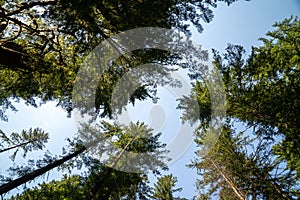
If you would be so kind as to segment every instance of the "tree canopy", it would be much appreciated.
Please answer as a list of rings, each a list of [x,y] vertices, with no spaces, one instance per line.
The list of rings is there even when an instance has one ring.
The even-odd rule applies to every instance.
[[[114,111],[111,106],[111,97],[118,82],[125,74],[137,66],[147,63],[158,63],[164,66],[178,66],[189,69],[191,80],[195,81],[193,93],[181,99],[178,108],[184,110],[183,121],[200,122],[199,127],[195,130],[196,142],[201,149],[196,153],[196,159],[189,166],[197,169],[202,179],[197,184],[199,191],[198,199],[210,199],[216,195],[221,199],[299,199],[300,151],[299,127],[300,77],[299,73],[300,53],[300,19],[292,17],[274,25],[275,30],[269,32],[266,37],[260,39],[264,44],[254,48],[248,57],[241,45],[229,45],[223,55],[214,49],[214,66],[219,70],[224,82],[227,101],[227,117],[216,144],[206,137],[211,130],[208,124],[212,122],[211,98],[207,84],[195,69],[194,63],[184,63],[182,56],[156,49],[141,49],[122,54],[98,79],[95,101],[91,109],[100,119],[111,118]],[[16,111],[15,104],[22,100],[28,105],[37,107],[49,101],[54,101],[71,115],[74,107],[72,93],[76,77],[83,61],[96,46],[115,35],[131,29],[143,27],[158,27],[177,30],[191,36],[190,25],[195,26],[199,33],[203,31],[203,24],[213,21],[213,10],[221,2],[229,5],[238,0],[206,0],[202,1],[186,0],[182,1],[176,0],[157,1],[143,0],[104,0],[48,0],[44,1],[0,0],[0,119],[8,121],[7,110]],[[39,160],[28,159],[28,164],[23,166],[14,166],[9,169],[10,174],[0,175],[0,191],[1,195],[56,168],[68,169],[87,167],[84,174],[67,174],[62,179],[44,183],[11,197],[11,199],[108,199],[177,199],[173,193],[181,191],[174,188],[178,179],[172,175],[160,176],[159,171],[167,168],[162,161],[165,145],[158,141],[161,133],[153,133],[153,129],[142,123],[131,123],[127,126],[101,121],[99,130],[83,125],[75,138],[69,138],[70,145],[64,150],[63,155],[52,155],[48,152]],[[7,134],[0,129],[0,153],[14,151],[10,158],[15,159],[18,152],[22,149],[24,158],[33,150],[43,150],[50,135],[39,128],[32,128],[18,133]],[[156,99],[156,84],[143,84],[130,96],[123,95],[117,109],[121,110],[126,104],[149,98]],[[130,173],[116,170],[125,169],[137,160],[147,161],[148,166],[133,166],[142,170],[138,173]],[[162,76],[150,77],[163,84],[177,84],[167,79],[168,68],[160,67]],[[149,185],[148,174],[143,172],[149,167],[159,177],[153,189]],[[152,153],[153,157],[144,157],[134,154],[124,154],[125,151],[143,153]],[[193,97],[197,99],[199,110],[187,105]],[[106,165],[101,162],[105,150],[110,153]],[[119,49],[124,47],[111,39],[111,45]],[[98,159],[86,154],[88,147]],[[200,49],[198,53],[204,58],[207,53]],[[109,140],[113,147],[107,147],[104,140]],[[241,125],[246,130],[236,130],[237,124]],[[200,113],[200,119],[195,117],[196,113]]]
[[[227,99],[227,120],[216,145],[208,152],[198,151],[199,158],[190,166],[198,169],[204,180],[199,182],[199,186],[204,192],[200,198],[208,198],[218,191],[221,199],[229,199],[232,195],[240,199],[297,199],[299,195],[299,119],[298,113],[300,92],[299,75],[299,48],[300,37],[299,33],[300,23],[299,18],[291,18],[274,24],[275,30],[268,32],[266,38],[260,38],[264,45],[258,47],[253,47],[250,55],[245,59],[245,51],[241,45],[229,45],[223,55],[214,49],[215,65],[219,67],[225,84]],[[207,112],[202,112],[201,125],[197,132],[198,136],[196,142],[203,146],[203,135],[210,131],[206,125],[210,119],[207,113],[211,112],[209,107],[210,99],[208,93],[202,93],[207,90],[205,84],[200,80],[195,89],[200,107],[207,108]],[[235,128],[239,122],[245,130],[239,130]]]
[[[174,0],[166,1],[67,1],[54,0],[43,1],[1,1],[1,30],[0,51],[7,59],[1,59],[1,85],[5,92],[1,93],[1,102],[3,106],[1,110],[2,117],[6,108],[13,108],[11,100],[24,99],[28,104],[37,106],[36,97],[42,102],[53,100],[59,100],[58,104],[70,112],[72,108],[71,103],[71,95],[75,77],[82,59],[98,44],[105,39],[123,31],[139,27],[157,27],[177,29],[185,33],[190,34],[188,21],[192,23],[201,33],[203,29],[201,23],[211,21],[213,17],[212,9],[217,5],[215,1],[178,1]],[[99,82],[105,89],[99,91],[99,97],[95,107],[104,110],[102,116],[109,115],[108,101],[112,83],[119,77],[127,71],[130,66],[136,66],[143,59],[145,63],[145,57],[136,55],[123,55],[120,61],[122,65],[121,74],[110,74],[109,79]],[[162,60],[162,56],[166,58],[160,51],[159,57],[155,53],[147,55],[150,60]],[[221,0],[230,5],[236,0]]]

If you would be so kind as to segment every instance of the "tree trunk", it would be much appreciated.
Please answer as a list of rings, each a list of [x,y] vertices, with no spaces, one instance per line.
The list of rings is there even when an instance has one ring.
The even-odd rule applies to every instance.
[[[90,198],[94,198],[97,194],[99,188],[101,188],[101,189],[105,186],[104,182],[104,178],[110,174],[117,163],[123,155],[126,150],[129,146],[136,138],[137,137],[132,137],[128,142],[118,155],[117,157],[111,165],[107,168],[106,168],[104,173],[100,180],[96,182],[96,183],[92,188],[90,194],[91,195]],[[101,200],[108,200],[111,195],[112,191],[111,187],[108,187],[108,191],[101,194]]]
[[[259,178],[260,179],[272,187],[273,191],[274,191],[278,194],[275,194],[279,197],[282,197],[279,199],[294,200],[294,198],[287,192],[283,190],[282,189],[276,182],[276,181],[273,180],[269,173],[265,174],[261,174],[257,172],[256,173],[256,174]],[[263,188],[262,190],[263,192],[265,188]]]
[[[0,186],[0,195],[1,195],[29,181],[34,179],[39,176],[59,166],[69,160],[76,157],[77,156],[82,153],[87,149],[84,146],[74,152],[54,162],[32,172],[3,185]]]
[[[207,157],[209,161],[220,174],[225,180],[229,185],[238,197],[241,200],[246,200],[245,195],[242,194],[231,180],[227,176],[216,164],[213,159],[208,156]]]

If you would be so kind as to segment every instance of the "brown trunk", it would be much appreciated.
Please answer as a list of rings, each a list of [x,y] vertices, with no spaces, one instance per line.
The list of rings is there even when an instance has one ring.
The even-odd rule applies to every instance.
[[[227,176],[216,164],[213,159],[207,156],[207,157],[209,161],[210,162],[211,162],[214,167],[220,174],[225,180],[229,185],[238,197],[241,200],[246,200],[246,198],[244,196],[238,189],[235,185]]]

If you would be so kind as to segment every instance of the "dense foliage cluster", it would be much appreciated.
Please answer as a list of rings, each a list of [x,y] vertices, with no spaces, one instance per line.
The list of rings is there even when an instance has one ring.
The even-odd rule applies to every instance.
[[[100,120],[113,117],[111,98],[115,86],[125,73],[142,64],[149,63],[158,63],[164,66],[177,66],[189,69],[191,80],[195,82],[192,94],[181,99],[178,108],[184,111],[183,120],[200,124],[195,131],[195,140],[199,147],[195,159],[190,165],[198,170],[200,176],[197,185],[199,192],[195,199],[211,199],[216,196],[220,199],[296,199],[300,197],[299,189],[300,163],[300,122],[298,110],[300,110],[300,19],[292,17],[274,25],[275,29],[267,34],[267,38],[260,38],[264,45],[253,48],[247,59],[243,47],[238,45],[229,45],[223,55],[214,49],[214,65],[223,79],[227,101],[226,109],[227,115],[222,131],[218,132],[218,141],[208,148],[209,140],[206,136],[212,131],[208,126],[212,121],[211,98],[207,85],[191,63],[184,63],[183,58],[165,51],[154,49],[143,49],[122,54],[99,78],[93,108],[88,108],[96,113],[95,117],[101,121],[97,130],[83,124],[77,135],[83,135],[94,144],[92,150],[100,159],[104,150],[111,152],[110,162],[105,165],[98,160],[87,155],[87,148],[82,137],[69,138],[70,146],[64,150],[63,155],[55,156],[46,151],[43,158],[36,160],[25,157],[34,150],[43,150],[50,135],[39,128],[33,128],[17,133],[8,134],[0,129],[0,153],[13,152],[10,159],[15,160],[18,152],[22,150],[24,158],[28,158],[28,165],[10,167],[9,172],[0,175],[0,194],[2,195],[56,168],[65,170],[84,167],[86,172],[79,174],[67,174],[60,180],[45,182],[11,197],[11,199],[101,199],[105,200],[134,199],[158,199],[162,200],[183,199],[174,194],[182,189],[176,187],[177,178],[172,175],[161,176],[160,171],[168,168],[162,163],[165,145],[159,141],[159,135],[142,122],[131,123],[127,126],[105,122]],[[81,64],[88,54],[101,42],[119,33],[139,27],[159,27],[177,30],[191,36],[189,25],[195,26],[200,33],[204,30],[202,24],[211,22],[213,18],[213,10],[221,2],[229,5],[238,0],[167,0],[163,1],[143,0],[87,0],[48,0],[44,1],[0,0],[0,120],[8,121],[7,110],[16,111],[15,104],[21,101],[28,105],[37,107],[46,102],[54,101],[71,115],[73,107],[72,92],[76,76]],[[124,95],[119,103],[119,111],[128,104],[154,97],[156,85],[146,84],[140,87],[130,96]],[[146,159],[157,178],[154,188],[150,187],[147,170],[143,169],[141,173],[132,173],[117,171],[137,159]],[[124,151],[137,152],[152,152],[155,156],[150,158],[139,158],[135,155],[125,156]],[[154,77],[165,84],[168,68],[161,67],[161,77]],[[200,111],[189,105],[190,99],[197,99]],[[117,49],[125,48],[112,39],[110,44]],[[105,144],[105,140],[110,140],[114,147],[110,149]],[[200,49],[199,54],[204,54]]]

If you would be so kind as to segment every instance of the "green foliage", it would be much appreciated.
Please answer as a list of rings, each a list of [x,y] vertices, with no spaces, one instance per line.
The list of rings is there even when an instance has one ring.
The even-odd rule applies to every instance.
[[[72,107],[72,92],[76,76],[81,63],[95,46],[114,35],[133,28],[144,27],[161,27],[178,30],[190,35],[188,27],[190,22],[201,32],[203,28],[201,22],[209,23],[213,18],[212,9],[217,6],[217,1],[210,0],[202,1],[187,0],[181,1],[177,0],[157,1],[147,0],[105,1],[91,0],[87,1],[77,0],[48,0],[44,1],[22,0],[5,0],[0,2],[0,53],[5,59],[0,59],[0,119],[7,120],[5,113],[8,109],[15,110],[14,103],[23,100],[29,105],[37,107],[48,101],[54,101],[71,115]],[[133,199],[138,195],[140,199],[144,199],[148,189],[143,182],[144,177],[139,174],[129,174],[101,168],[91,176],[83,177],[86,182],[82,183],[82,177],[66,177],[60,182],[55,181],[48,184],[42,184],[41,189],[35,188],[26,192],[24,198],[41,198],[45,194],[47,198],[69,198],[70,194],[75,199],[93,198],[98,199]],[[136,66],[146,63],[152,62],[166,65],[177,64],[180,58],[163,51],[145,49],[123,55],[110,65],[110,69],[101,74],[96,92],[95,104],[89,110],[97,113],[97,117],[112,117],[111,98],[114,88],[122,76]],[[128,127],[103,124],[104,134],[105,139],[114,137],[118,139],[112,142],[119,150],[126,149],[132,152],[150,152],[161,158],[162,152],[156,149],[164,146],[158,142],[159,134],[153,135],[152,131],[143,124],[132,124]],[[2,138],[9,146],[2,146],[6,149],[11,147],[18,150],[19,146],[24,149],[24,157],[28,151],[42,148],[44,142],[48,140],[48,135],[38,129],[31,129],[27,132],[23,131],[21,135],[13,134],[11,138],[1,134]],[[49,170],[62,165],[58,164],[57,160],[50,156],[46,156],[34,166],[34,161],[30,159],[31,167],[26,166],[17,171],[20,177],[17,182],[22,183],[27,182],[23,178],[28,171],[33,173],[30,180],[36,177],[34,173],[46,166],[50,165]],[[129,102],[134,104],[136,100],[143,100],[151,96],[150,89],[147,85],[142,85],[130,96],[124,96],[120,103],[119,111]],[[112,154],[112,160],[118,159],[121,166],[138,156],[119,159],[117,154]],[[80,141],[76,142],[74,153],[64,157],[66,162],[77,156],[76,147],[81,146]],[[84,189],[88,184],[98,186],[104,184],[105,186],[96,188],[91,194]],[[155,170],[157,166],[164,166],[158,159],[148,160]],[[103,139],[96,134],[95,130],[87,130],[91,134],[89,139]],[[219,2],[225,2],[229,5],[237,0],[219,0]],[[102,180],[94,180],[104,176],[108,179]],[[8,183],[17,185],[15,180]],[[79,192],[82,187],[84,192]],[[81,87],[83,91],[87,88]],[[141,134],[137,137],[137,132]],[[117,183],[119,187],[114,187]],[[119,46],[113,41],[114,45]],[[82,152],[86,149],[81,148]]]
[[[176,0],[160,1],[145,0],[141,1],[107,1],[103,2],[96,0],[87,1],[67,0],[50,0],[41,2],[12,0],[4,3],[1,7],[0,21],[11,24],[3,29],[3,35],[0,41],[0,51],[7,59],[0,59],[0,75],[1,89],[0,102],[6,108],[12,100],[24,99],[30,105],[37,106],[37,98],[42,103],[52,100],[57,100],[58,104],[70,113],[72,109],[71,97],[74,81],[81,62],[90,51],[103,40],[123,31],[140,27],[159,27],[176,29],[190,35],[188,20],[201,32],[203,29],[202,22],[209,23],[213,18],[213,10],[217,5],[216,1],[209,0],[199,2],[190,0],[180,1]],[[104,80],[100,80],[95,105],[99,112],[101,117],[112,115],[109,105],[113,87],[117,81],[128,69],[146,62],[158,60],[165,64],[169,64],[170,60],[164,61],[169,55],[164,52],[146,51],[147,55],[145,53],[132,55],[124,54],[116,64],[117,68],[121,67],[122,74],[108,73]],[[141,89],[140,94],[134,94],[130,100],[133,104],[136,98],[140,100],[147,97],[147,91]],[[237,0],[218,0],[231,4]],[[5,108],[0,112],[0,116],[4,116]],[[20,22],[20,18],[25,19]]]
[[[148,181],[146,175],[134,173],[127,173],[111,169],[98,164],[90,168],[88,175],[80,175],[64,176],[61,180],[57,181],[55,180],[48,183],[41,183],[37,186],[31,189],[27,189],[22,193],[11,197],[10,200],[33,199],[39,198],[44,199],[97,199],[109,200],[130,199],[146,199],[151,189],[146,184]]]
[[[1,149],[0,148],[0,153],[13,149],[15,149],[14,153],[9,157],[14,161],[18,151],[21,149],[23,150],[23,157],[25,158],[27,153],[31,151],[37,150],[41,150],[45,147],[44,144],[48,141],[49,137],[49,134],[44,132],[44,131],[39,128],[34,128],[36,129],[30,129],[27,131],[23,130],[20,134],[14,132],[9,136],[8,137],[5,133],[0,130],[0,137],[1,141],[2,141],[0,145]]]
[[[173,193],[176,192],[178,192],[182,190],[182,188],[180,188],[174,189],[175,186],[177,182],[177,178],[170,174],[171,175],[167,175],[158,178],[157,183],[154,184],[154,193],[152,197],[153,198],[157,200],[176,200],[174,199],[181,200],[185,200],[182,198],[175,198]]]
[[[139,122],[135,123],[131,122],[128,126],[123,125],[113,124],[103,121],[98,127],[94,128],[89,125],[85,126],[81,129],[80,128],[79,138],[88,148],[89,154],[99,158],[108,157],[105,161],[109,166],[122,170],[128,171],[143,172],[149,170],[156,171],[160,169],[166,169],[164,161],[166,158],[165,144],[163,144],[158,140],[162,133],[154,134],[153,129],[144,124]]]
[[[84,179],[80,176],[74,175],[69,177],[65,176],[59,181],[55,181],[55,180],[48,183],[40,183],[38,187],[35,187],[31,189],[28,189],[21,194],[18,194],[9,198],[12,200],[23,200],[21,199],[34,200],[39,199],[43,200],[54,199],[52,200],[65,199],[86,199],[87,197],[84,190],[85,189],[83,183]]]
[[[299,38],[300,20],[292,17],[274,25],[276,29],[268,33],[266,38],[261,38],[263,45],[259,47],[254,47],[248,59],[244,60],[245,50],[239,45],[229,45],[223,56],[214,50],[214,64],[220,69],[226,89],[227,107],[227,119],[223,130],[216,145],[198,152],[199,157],[191,166],[196,167],[203,178],[198,184],[203,198],[218,194],[220,199],[229,199],[233,196],[240,199],[250,198],[267,199],[296,199],[300,194],[295,191],[299,190],[299,165],[300,161],[299,152],[299,128],[300,92],[299,75],[300,69],[299,48],[300,42]],[[210,121],[210,99],[205,85],[200,80],[195,89],[198,102],[203,111],[200,121],[201,129],[197,130],[197,137],[196,142],[204,148],[207,143],[205,136],[211,130],[206,126]],[[246,135],[241,135],[230,127],[235,122],[242,122],[248,130]],[[247,135],[251,136],[251,140],[247,139]]]
[[[197,81],[191,92],[192,93],[188,96],[184,96],[178,100],[180,100],[180,101],[177,107],[179,109],[183,110],[183,115],[181,118],[183,122],[189,121],[192,124],[196,123],[199,119],[201,122],[201,128],[207,128],[210,120],[211,112],[211,102],[210,98],[209,91],[204,81]],[[198,101],[198,105],[194,105],[195,100],[197,103]]]
[[[133,124],[132,122],[129,126],[123,126],[113,125],[103,121],[101,134],[98,129],[95,133],[89,130],[90,135],[85,135],[89,140],[89,146],[86,142],[87,147],[78,144],[78,140],[71,144],[73,147],[73,153],[66,155],[61,158],[56,158],[46,155],[43,159],[36,161],[30,159],[28,165],[10,167],[10,178],[17,176],[15,180],[9,180],[8,183],[0,186],[0,194],[3,194],[3,191],[8,191],[6,188],[16,187],[33,179],[56,167],[73,169],[76,165],[79,169],[84,164],[88,171],[87,175],[83,176],[84,185],[87,189],[85,195],[90,199],[117,199],[126,198],[133,199],[138,196],[141,199],[145,199],[148,194],[149,187],[147,185],[147,176],[145,172],[150,169],[157,172],[161,169],[165,169],[165,165],[163,161],[162,162],[164,150],[161,148],[165,146],[158,141],[160,135],[153,135],[152,130],[142,123]],[[97,158],[101,158],[100,153],[106,153],[109,157],[105,165],[101,164],[99,160],[94,159],[81,153],[87,153],[87,150],[91,151],[89,155],[91,154]],[[52,194],[50,183],[49,195],[59,196],[61,192],[68,196],[71,191],[59,191]],[[140,169],[141,173],[130,173],[117,170],[115,169],[130,169],[136,172]],[[144,153],[149,154],[148,158],[145,154],[142,158],[139,154],[127,154],[123,152]],[[106,148],[105,141],[111,141],[113,145]],[[63,179],[62,182],[53,182],[54,185],[64,184]],[[23,195],[30,195],[32,191],[30,190]],[[81,159],[73,160],[81,154]],[[81,185],[76,185],[76,187],[81,187]],[[43,186],[42,188],[37,190],[43,190]],[[48,184],[46,188],[48,191]],[[33,189],[34,192],[37,188]]]
[[[245,199],[249,198],[268,199],[276,199],[280,196],[280,199],[292,199],[300,195],[294,192],[299,188],[299,181],[291,170],[286,170],[284,166],[274,158],[274,154],[272,152],[272,146],[273,140],[262,138],[249,138],[245,132],[237,132],[229,127],[224,127],[218,141],[213,148],[208,151],[200,150],[196,153],[199,157],[189,167],[195,167],[202,178],[196,183],[201,195],[211,197],[216,194],[221,199]]]
[[[229,64],[222,64],[222,71],[228,90],[229,107],[228,110],[230,115],[257,127],[269,127],[267,132],[257,133],[272,137],[274,135],[284,135],[284,140],[274,147],[276,152],[282,160],[286,160],[290,168],[299,171],[300,167],[299,147],[300,141],[298,136],[300,128],[299,123],[300,119],[297,111],[300,109],[299,97],[300,87],[299,79],[300,73],[300,60],[299,54],[300,36],[299,32],[300,24],[300,20],[291,18],[274,25],[277,29],[267,34],[268,38],[260,38],[264,43],[263,47],[254,48],[252,54],[248,60],[247,64],[243,65],[243,61],[241,56],[243,52],[240,47],[229,46],[225,55],[225,59]]]
[[[107,199],[111,200],[128,199],[147,199],[150,192],[150,187],[146,184],[149,182],[146,174],[142,173],[128,173],[112,169],[105,166],[101,168],[99,172],[99,165],[93,168],[86,182],[88,188],[91,194],[89,198],[96,199]]]

